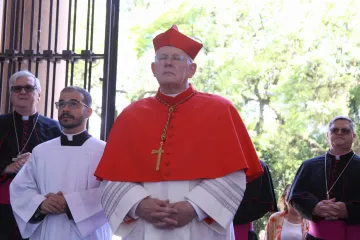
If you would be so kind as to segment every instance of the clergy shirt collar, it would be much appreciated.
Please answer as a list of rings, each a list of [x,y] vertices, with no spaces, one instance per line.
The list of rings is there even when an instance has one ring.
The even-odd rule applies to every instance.
[[[173,94],[167,94],[163,93],[163,94],[168,96],[171,97],[175,97],[179,94],[181,93]]]
[[[162,92],[160,88],[159,89],[160,92],[165,95],[171,97],[175,97],[180,94],[186,91],[190,86],[190,85],[191,84],[187,83],[186,89],[183,91],[179,93],[173,94],[167,94]]]
[[[20,119],[20,117],[23,121],[27,121],[31,119],[36,119],[38,114],[40,113],[37,112],[34,114],[30,116],[26,116],[22,115],[16,111],[14,111],[14,114],[16,118]]]
[[[189,84],[189,87],[184,91],[174,96],[165,94],[160,91],[160,87],[156,95],[156,99],[157,98],[161,101],[165,102],[166,104],[173,105],[188,97],[196,92],[194,88],[193,88],[191,84]]]
[[[76,135],[83,133],[83,132],[87,130],[85,128],[83,131],[73,134],[67,134],[63,132],[61,133],[66,136],[67,136],[68,141],[73,141],[73,136]]]
[[[344,160],[346,161],[350,159],[354,153],[351,149],[348,153],[341,155],[336,155],[332,154],[330,150],[328,152],[328,155],[332,156],[332,157],[336,159],[334,160]]]
[[[76,134],[66,134],[63,132],[62,131],[61,138],[61,145],[64,146],[82,146],[86,140],[90,138],[91,136],[87,131],[86,129]]]

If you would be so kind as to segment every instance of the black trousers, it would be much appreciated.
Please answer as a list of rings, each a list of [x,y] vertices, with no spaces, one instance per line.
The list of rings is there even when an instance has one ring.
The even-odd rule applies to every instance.
[[[257,234],[253,231],[249,230],[248,233],[248,240],[258,240]]]
[[[19,232],[18,227],[13,214],[12,210],[11,205],[7,204],[0,204],[0,239],[3,240],[23,240]]]

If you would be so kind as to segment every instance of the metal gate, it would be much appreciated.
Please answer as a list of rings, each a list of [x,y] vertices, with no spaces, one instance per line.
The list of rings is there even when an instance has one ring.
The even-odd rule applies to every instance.
[[[115,106],[118,32],[119,10],[120,0],[4,0],[0,0],[3,14],[1,20],[0,79],[0,113],[5,113],[11,111],[11,104],[9,99],[8,82],[9,77],[15,72],[24,69],[28,69],[40,79],[42,86],[40,112],[47,116],[56,118],[54,104],[62,88],[69,85],[79,86],[88,90],[93,95],[95,111],[101,119],[100,139],[106,140],[111,127],[115,118]]]

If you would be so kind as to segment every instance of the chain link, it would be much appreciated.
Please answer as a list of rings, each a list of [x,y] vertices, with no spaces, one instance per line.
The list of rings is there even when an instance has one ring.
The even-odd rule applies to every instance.
[[[157,96],[156,97],[157,100],[169,108],[168,111],[168,115],[163,132],[161,135],[160,140],[161,138],[159,150],[152,150],[151,154],[157,154],[157,160],[156,167],[156,171],[159,171],[160,168],[161,156],[164,152],[163,147],[163,145],[166,139],[167,135],[168,128],[171,118],[172,114],[174,111],[175,107],[191,98],[197,92],[195,91],[194,91],[187,97],[177,103],[173,105],[170,105],[162,100]]]
[[[196,91],[195,91],[187,97],[177,103],[173,105],[170,105],[162,100],[157,96],[156,97],[157,100],[163,104],[169,107],[168,112],[168,116],[163,132],[161,136],[161,143],[159,144],[163,144],[165,142],[168,128],[171,119],[172,113],[173,113],[176,106],[183,103],[189,99],[193,96],[195,95]]]

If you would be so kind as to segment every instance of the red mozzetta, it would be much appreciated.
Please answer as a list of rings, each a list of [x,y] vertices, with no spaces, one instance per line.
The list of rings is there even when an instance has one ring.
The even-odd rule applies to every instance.
[[[196,92],[192,97],[175,107],[171,117],[163,146],[163,152],[160,159],[160,166],[157,172],[156,167],[158,159],[158,154],[152,154],[153,150],[159,150],[161,138],[168,115],[168,107],[154,97],[145,98],[130,105],[119,115],[112,128],[103,156],[95,174],[98,178],[113,181],[140,182],[151,182],[189,180],[205,178],[218,178],[241,169],[245,171],[248,181],[260,176],[263,172],[257,155],[247,131],[237,111],[229,101],[219,96]],[[158,92],[156,97],[171,106],[192,95],[195,91],[191,85],[187,90],[175,97],[170,97]]]

